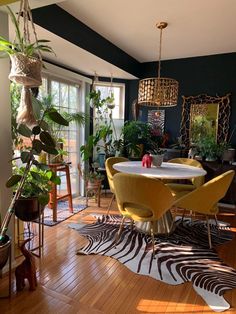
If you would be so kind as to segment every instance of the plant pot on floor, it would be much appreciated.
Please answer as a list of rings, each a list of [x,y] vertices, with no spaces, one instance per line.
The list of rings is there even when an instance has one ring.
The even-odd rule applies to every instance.
[[[11,242],[10,238],[6,235],[5,235],[4,239],[0,245],[0,272],[6,264],[9,256],[10,254]]]
[[[44,205],[43,207],[39,202],[37,197],[34,197],[30,198],[21,198],[17,200],[15,207],[15,213],[16,217],[23,221],[32,221],[38,218],[44,209]]]

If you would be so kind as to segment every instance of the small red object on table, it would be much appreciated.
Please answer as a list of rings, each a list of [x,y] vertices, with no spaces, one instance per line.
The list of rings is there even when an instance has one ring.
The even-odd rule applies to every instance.
[[[66,174],[67,190],[67,194],[63,195],[57,195],[57,186],[56,184],[52,184],[52,188],[50,192],[50,200],[48,206],[52,209],[53,213],[53,221],[56,222],[57,220],[57,201],[63,199],[68,198],[69,208],[69,210],[72,214],[73,212],[72,196],[71,187],[70,174],[69,165],[72,163],[57,163],[53,164],[48,165],[51,170],[57,174],[58,171],[64,171]]]
[[[149,154],[145,154],[142,159],[142,167],[151,168],[152,163],[152,159],[153,159],[151,155]]]

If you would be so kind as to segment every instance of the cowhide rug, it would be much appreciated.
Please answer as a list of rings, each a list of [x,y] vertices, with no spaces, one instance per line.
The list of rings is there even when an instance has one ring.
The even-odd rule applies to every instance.
[[[232,268],[226,265],[218,256],[214,249],[209,249],[207,233],[207,227],[204,221],[192,221],[186,218],[182,224],[180,219],[177,219],[175,231],[169,236],[160,235],[155,237],[155,255],[156,259],[153,259],[151,241],[151,237],[135,230],[131,230],[129,223],[125,224],[120,240],[114,248],[114,239],[120,224],[121,216],[111,215],[98,217],[96,223],[85,225],[81,228],[81,225],[73,224],[68,225],[72,228],[79,230],[79,233],[88,239],[88,244],[80,250],[77,254],[96,254],[109,256],[118,260],[132,271],[138,274],[146,275],[169,284],[176,285],[186,282],[192,282],[195,291],[202,297],[212,310],[219,312],[226,310],[230,307],[229,303],[223,297],[224,292],[236,287],[236,271]],[[232,239],[233,234],[225,223],[220,223],[220,232],[212,220],[211,227],[212,241],[213,245],[221,244]]]

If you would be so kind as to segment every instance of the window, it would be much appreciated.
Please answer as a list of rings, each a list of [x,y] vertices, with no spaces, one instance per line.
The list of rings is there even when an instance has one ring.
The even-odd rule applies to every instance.
[[[123,84],[113,83],[111,88],[111,84],[109,83],[104,83],[98,82],[100,83],[96,84],[96,90],[100,90],[101,94],[101,98],[103,99],[109,96],[110,96],[112,90],[115,100],[115,107],[112,111],[113,119],[115,120],[119,119],[124,120],[124,92],[125,88]]]
[[[112,111],[112,116],[114,123],[117,139],[119,138],[124,124],[124,103],[125,89],[125,85],[123,84],[117,83],[113,83],[111,88],[111,83],[100,82],[95,85],[96,90],[100,90],[101,94],[101,98],[103,99],[109,96],[110,96],[112,90],[115,100],[115,107]],[[94,118],[94,122],[95,124],[96,116],[96,112]]]
[[[57,110],[61,113],[66,112],[70,113],[74,113],[80,111],[79,106],[79,100],[80,86],[73,83],[64,81],[58,78],[48,76],[43,78],[42,85],[39,92],[39,98],[50,93],[53,97],[53,104]],[[79,134],[78,125],[74,122],[70,122],[70,127],[58,128],[58,134],[63,140],[63,150],[67,151],[67,156],[63,156],[65,161],[71,162],[72,167],[70,168],[71,180],[72,194],[78,194],[78,186],[79,188],[77,167],[79,156],[79,151],[78,147],[80,146],[78,132]],[[66,185],[65,172],[59,173],[62,182],[58,190],[63,195],[66,189]]]

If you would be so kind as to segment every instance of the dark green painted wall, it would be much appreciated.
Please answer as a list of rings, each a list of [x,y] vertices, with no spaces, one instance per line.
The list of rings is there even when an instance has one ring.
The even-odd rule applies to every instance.
[[[188,96],[192,95],[207,94],[213,96],[222,96],[228,93],[231,93],[231,104],[230,131],[236,123],[236,53],[231,53],[229,54],[224,54],[209,56],[163,61],[161,64],[161,76],[175,78],[179,83],[179,92],[178,105],[175,107],[166,109],[166,114],[165,129],[171,133],[172,137],[176,137],[179,136],[179,132],[181,120],[182,104],[182,95]],[[129,93],[128,102],[127,119],[132,119],[131,110],[130,106],[135,98],[137,98],[138,85],[138,81],[129,81]],[[157,76],[157,65],[154,61],[150,63],[143,63],[141,66],[141,78]],[[236,147],[236,131],[232,140],[232,144]],[[145,108],[144,113],[144,119],[146,119],[147,111]]]

